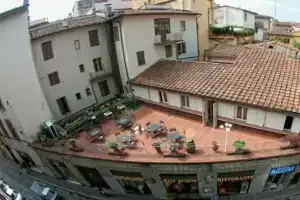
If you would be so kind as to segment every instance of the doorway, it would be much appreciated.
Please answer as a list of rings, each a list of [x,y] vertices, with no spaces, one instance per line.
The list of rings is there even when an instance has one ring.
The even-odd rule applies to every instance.
[[[207,103],[207,112],[208,114],[207,119],[207,123],[208,125],[212,125],[214,120],[214,110],[213,106],[215,102],[215,101],[208,100]]]

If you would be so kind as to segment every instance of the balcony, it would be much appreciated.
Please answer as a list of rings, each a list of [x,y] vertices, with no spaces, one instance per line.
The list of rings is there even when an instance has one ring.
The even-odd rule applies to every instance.
[[[99,70],[101,71],[91,72],[89,73],[90,79],[91,81],[102,78],[108,76],[109,76],[113,73],[112,72],[104,70]]]
[[[235,26],[222,26],[224,27],[218,26],[211,26],[210,29],[210,38],[221,38],[226,37],[228,38],[233,37],[231,38],[240,37],[251,37],[254,35],[255,31],[255,30],[248,28],[241,27]]]
[[[177,32],[179,33],[169,33],[165,35],[165,37],[160,36],[162,35],[155,35],[154,44],[155,45],[164,45],[173,43],[181,41],[183,41],[183,36],[181,32]]]

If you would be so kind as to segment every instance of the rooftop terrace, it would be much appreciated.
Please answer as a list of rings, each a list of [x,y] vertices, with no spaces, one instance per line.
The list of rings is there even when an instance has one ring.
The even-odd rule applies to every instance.
[[[179,148],[178,152],[187,155],[183,157],[166,157],[170,152],[170,146],[172,142],[165,136],[153,138],[149,136],[146,132],[142,132],[134,136],[136,139],[136,146],[132,148],[126,148],[127,156],[117,155],[113,155],[107,145],[107,141],[116,141],[115,133],[120,133],[120,135],[130,134],[130,130],[121,130],[117,125],[115,120],[103,120],[100,122],[102,131],[105,141],[96,141],[92,142],[87,139],[87,132],[78,133],[75,139],[77,147],[83,148],[83,151],[73,151],[69,150],[68,145],[62,145],[60,140],[50,146],[46,146],[41,143],[36,143],[32,144],[33,147],[41,150],[90,158],[98,159],[133,162],[160,163],[181,163],[185,162],[192,163],[198,163],[221,162],[239,160],[246,160],[280,156],[299,153],[297,149],[292,149],[282,150],[279,148],[288,144],[279,134],[262,131],[233,125],[228,135],[227,152],[224,152],[226,134],[224,129],[216,129],[209,127],[203,125],[201,119],[193,119],[177,115],[162,111],[146,105],[143,105],[133,112],[135,117],[133,124],[139,124],[143,127],[146,127],[147,122],[156,123],[162,120],[168,129],[175,128],[187,139],[193,139],[196,146],[196,152],[193,154],[188,154],[184,148]],[[226,153],[232,152],[236,151],[233,142],[240,139],[246,142],[245,148],[252,152],[247,155],[229,155]],[[162,152],[160,155],[152,145],[155,142],[160,142]],[[213,151],[212,144],[215,140],[219,147],[217,152]]]

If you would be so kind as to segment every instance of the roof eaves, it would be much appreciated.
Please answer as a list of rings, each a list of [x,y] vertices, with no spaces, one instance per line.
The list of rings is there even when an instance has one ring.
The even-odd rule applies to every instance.
[[[25,12],[28,8],[29,4],[25,4],[25,5],[20,6],[4,12],[2,13],[0,13],[0,20],[4,19],[13,15],[21,12]]]

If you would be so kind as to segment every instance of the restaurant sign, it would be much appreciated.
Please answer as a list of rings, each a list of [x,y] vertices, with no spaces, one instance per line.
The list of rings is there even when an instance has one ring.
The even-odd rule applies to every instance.
[[[133,181],[143,182],[145,180],[141,177],[137,177],[127,176],[113,176],[118,180]]]
[[[245,171],[241,172],[236,172],[226,173],[218,174],[218,176],[217,181],[220,182],[232,182],[241,181],[252,180],[254,177],[254,171]]]
[[[287,166],[276,168],[272,168],[270,174],[271,175],[281,174],[288,173],[292,172],[296,169],[297,165],[290,165],[292,166]]]
[[[163,182],[167,184],[176,183],[174,182],[179,183],[197,183],[198,182],[197,179],[163,179]]]

